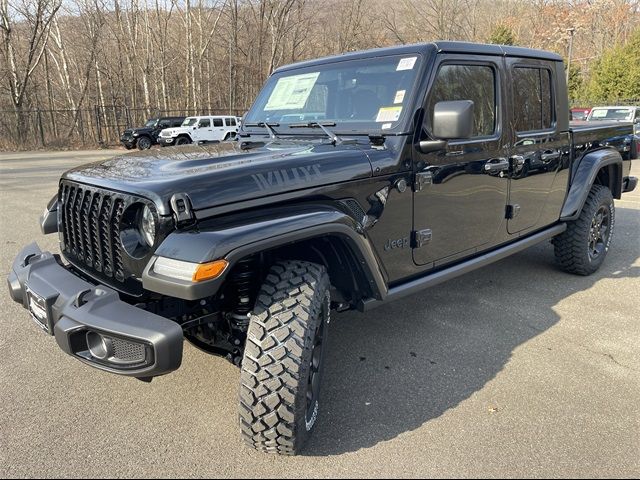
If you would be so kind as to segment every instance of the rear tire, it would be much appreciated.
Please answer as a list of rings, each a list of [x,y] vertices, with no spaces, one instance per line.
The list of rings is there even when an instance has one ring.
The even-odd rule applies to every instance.
[[[556,261],[562,270],[579,275],[589,275],[598,270],[604,261],[610,247],[615,224],[615,209],[613,197],[610,190],[606,187],[601,185],[593,185],[579,217],[575,220],[568,223],[567,230],[552,240],[554,247]]]
[[[324,266],[302,261],[283,261],[274,265],[262,286],[251,318],[241,370],[239,416],[242,437],[249,446],[263,452],[290,455],[299,453],[312,431],[317,419],[319,403],[319,393],[323,370],[330,316],[330,284],[328,275]]]

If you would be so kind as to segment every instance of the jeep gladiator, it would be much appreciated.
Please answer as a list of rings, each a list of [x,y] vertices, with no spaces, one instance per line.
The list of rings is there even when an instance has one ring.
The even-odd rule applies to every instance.
[[[181,365],[184,339],[206,352],[226,357],[240,368],[239,427],[246,444],[263,452],[298,454],[318,419],[321,378],[332,312],[349,309],[368,310],[471,271],[543,241],[552,241],[559,268],[583,276],[599,269],[611,244],[615,220],[614,199],[635,188],[638,179],[630,176],[630,160],[638,156],[632,124],[606,123],[571,129],[563,63],[556,54],[521,48],[451,42],[440,42],[360,52],[284,66],[272,74],[245,117],[236,142],[139,152],[69,170],[61,178],[58,192],[46,208],[40,223],[44,234],[58,233],[61,254],[42,252],[34,242],[18,253],[7,281],[12,298],[28,309],[36,324],[53,337],[63,351],[92,367],[145,380],[176,370]]]

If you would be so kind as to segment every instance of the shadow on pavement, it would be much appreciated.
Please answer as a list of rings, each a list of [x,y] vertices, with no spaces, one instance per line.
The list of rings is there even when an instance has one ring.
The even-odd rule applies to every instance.
[[[596,282],[604,278],[619,279],[640,276],[640,267],[631,265],[640,257],[640,244],[637,240],[638,210],[618,208],[616,238],[601,271],[589,277],[569,275],[557,269],[553,260],[553,248],[546,242],[503,261],[410,297],[379,308],[367,314],[352,312],[335,316],[330,335],[330,343],[323,388],[320,420],[304,454],[308,456],[335,455],[370,447],[416,429],[467,399],[495,377],[509,361],[514,349],[552,327],[560,320],[553,307],[567,297],[590,288]]]

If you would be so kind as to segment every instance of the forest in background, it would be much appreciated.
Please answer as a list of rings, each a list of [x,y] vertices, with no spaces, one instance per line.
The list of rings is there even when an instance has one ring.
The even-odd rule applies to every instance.
[[[185,0],[0,0],[0,148],[18,148],[28,144],[49,145],[112,141],[120,127],[159,113],[244,113],[270,73],[278,66],[306,59],[369,48],[429,41],[437,39],[510,44],[555,51],[567,59],[573,29],[570,93],[576,103],[640,99],[640,1],[634,0]]]

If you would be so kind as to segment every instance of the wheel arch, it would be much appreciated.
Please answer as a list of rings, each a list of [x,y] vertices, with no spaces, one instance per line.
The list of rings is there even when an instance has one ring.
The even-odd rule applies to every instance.
[[[152,260],[143,273],[143,288],[159,293],[191,300],[203,298],[217,293],[236,264],[249,257],[266,254],[273,258],[304,260],[323,264],[327,269],[333,285],[349,300],[357,301],[356,296],[383,299],[387,292],[386,282],[373,248],[358,222],[342,211],[326,206],[278,208],[245,219],[236,218],[225,222],[219,219],[201,222],[197,233],[185,231],[171,233],[156,250],[156,255],[197,263],[203,263],[224,258],[230,263],[221,277],[197,284],[182,284],[157,278],[151,270]]]
[[[560,219],[564,221],[575,220],[580,215],[585,203],[592,185],[597,184],[603,185],[610,189],[614,198],[619,199],[622,193],[623,169],[623,160],[619,152],[611,148],[605,148],[586,154],[581,160],[574,173],[569,191],[562,209]]]

